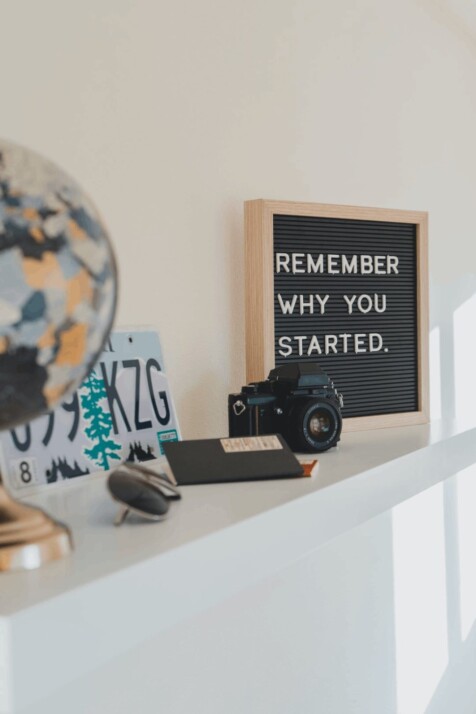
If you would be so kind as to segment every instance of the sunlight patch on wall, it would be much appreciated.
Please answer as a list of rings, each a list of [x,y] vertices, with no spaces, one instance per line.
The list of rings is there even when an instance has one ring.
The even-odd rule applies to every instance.
[[[441,383],[440,328],[434,327],[430,333],[430,399],[431,419],[436,420],[442,417]]]
[[[472,466],[457,474],[457,511],[459,563],[460,590],[461,634],[462,640],[466,639],[476,620],[476,522],[475,514],[476,504],[476,466]]]
[[[455,403],[456,417],[465,421],[475,422],[474,396],[476,393],[476,372],[474,358],[476,343],[476,334],[475,330],[476,320],[476,295],[473,296],[456,309],[454,315],[454,369],[455,391]]]
[[[435,691],[448,663],[448,639],[443,486],[439,484],[395,507],[392,511],[394,572],[397,702],[397,714],[423,714]]]

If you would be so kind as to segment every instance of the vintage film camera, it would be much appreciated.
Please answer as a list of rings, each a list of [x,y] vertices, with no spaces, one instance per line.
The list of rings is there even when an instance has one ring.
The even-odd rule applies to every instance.
[[[324,451],[336,445],[340,438],[342,423],[341,410],[343,406],[343,397],[336,390],[332,381],[317,363],[303,362],[293,362],[271,370],[266,381],[252,383],[243,387],[241,393],[228,395],[229,437],[248,436],[277,433],[283,436],[294,451],[319,452]]]

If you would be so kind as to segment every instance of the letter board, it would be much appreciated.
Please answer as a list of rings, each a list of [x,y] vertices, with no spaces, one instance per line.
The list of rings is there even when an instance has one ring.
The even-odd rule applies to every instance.
[[[423,212],[258,200],[245,202],[246,264],[246,347],[247,381],[264,380],[272,367],[291,361],[317,361],[329,375],[344,398],[344,429],[349,430],[428,422],[428,281],[427,214]]]

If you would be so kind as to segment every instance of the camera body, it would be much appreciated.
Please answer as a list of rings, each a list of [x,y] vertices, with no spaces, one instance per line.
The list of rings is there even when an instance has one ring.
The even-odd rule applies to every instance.
[[[230,394],[228,399],[229,437],[250,436],[279,433],[283,436],[293,451],[317,452],[326,450],[336,445],[340,438],[342,423],[341,410],[343,406],[343,397],[336,390],[332,381],[317,363],[305,362],[294,362],[271,369],[267,380],[252,383],[243,387],[241,393]]]

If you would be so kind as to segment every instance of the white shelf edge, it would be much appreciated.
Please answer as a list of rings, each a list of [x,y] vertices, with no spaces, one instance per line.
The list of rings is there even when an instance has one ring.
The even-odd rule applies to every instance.
[[[159,555],[143,561],[18,612],[3,620],[3,648],[4,681],[9,682],[8,670],[20,673],[15,679],[15,688],[6,686],[2,712],[8,712],[13,696],[18,706],[24,707],[55,690],[59,681],[62,686],[104,664],[164,630],[211,607],[273,574],[332,539],[466,468],[476,461],[476,428],[432,444],[322,489],[318,490]]]

